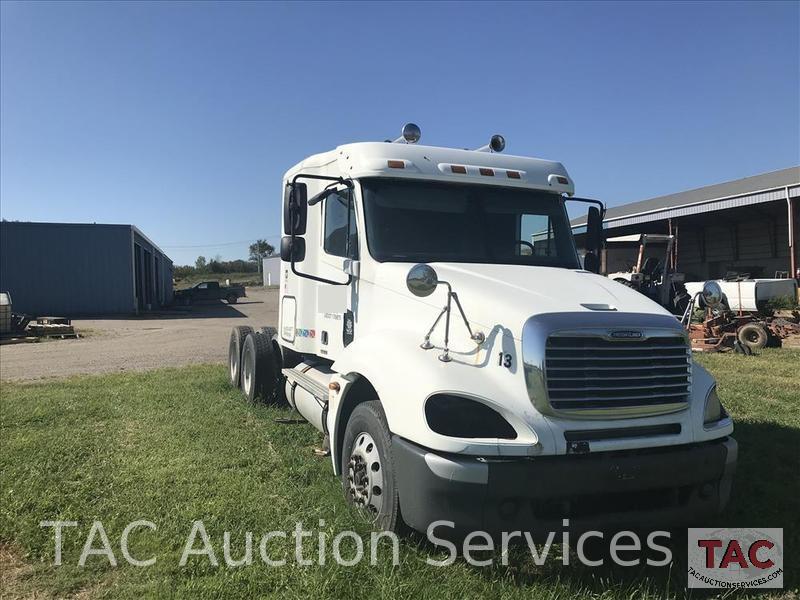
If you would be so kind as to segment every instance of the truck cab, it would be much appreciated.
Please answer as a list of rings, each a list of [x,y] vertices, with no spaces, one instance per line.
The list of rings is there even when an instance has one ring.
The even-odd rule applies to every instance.
[[[376,527],[395,531],[404,524],[421,531],[440,519],[453,523],[456,531],[556,530],[568,518],[573,529],[615,527],[627,529],[678,526],[719,512],[728,501],[737,453],[732,421],[720,403],[712,376],[692,361],[687,335],[676,318],[642,294],[597,274],[602,208],[597,201],[574,198],[574,182],[560,162],[502,154],[502,138],[477,151],[418,145],[418,129],[406,126],[409,133],[394,143],[352,143],[308,158],[287,171],[281,184],[282,226],[279,322],[276,329],[231,334],[231,382],[250,396],[287,403],[324,434],[346,500]],[[589,210],[587,255],[578,257],[566,206],[573,200]]]

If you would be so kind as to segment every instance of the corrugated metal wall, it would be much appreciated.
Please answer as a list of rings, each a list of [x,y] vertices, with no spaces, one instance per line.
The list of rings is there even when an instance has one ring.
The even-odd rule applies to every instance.
[[[14,311],[37,315],[72,315],[100,313],[130,313],[135,309],[132,272],[131,227],[122,225],[66,224],[1,222],[0,227],[0,290],[11,292]]]
[[[749,273],[754,277],[773,278],[776,272],[786,272],[790,270],[788,243],[788,229],[787,206],[785,198],[755,206],[738,207],[685,217],[672,219],[673,227],[677,229],[678,271],[686,274],[687,282],[724,277],[728,272]],[[636,261],[638,246],[630,243],[623,250],[609,243],[606,256],[608,272],[625,271]],[[665,234],[669,232],[669,220],[656,221],[605,230],[608,237],[645,233],[658,233]],[[800,209],[795,209],[796,230],[800,230]],[[659,252],[648,250],[647,255],[663,256],[663,251]]]
[[[171,304],[173,296],[173,263],[157,247],[134,228],[133,232],[134,254],[134,269],[136,270],[138,279],[135,291],[138,305],[140,310],[154,309]]]
[[[776,271],[789,271],[788,244],[788,220],[772,220],[751,215],[745,220],[719,220],[700,226],[681,227],[679,232],[678,261],[679,270],[700,279],[723,277],[729,271],[749,272],[756,277],[773,277]]]

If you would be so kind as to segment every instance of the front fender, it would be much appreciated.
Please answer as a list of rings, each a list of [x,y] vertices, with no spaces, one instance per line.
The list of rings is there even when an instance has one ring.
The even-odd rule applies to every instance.
[[[731,435],[734,427],[732,419],[727,417],[707,428],[703,426],[706,396],[716,384],[715,378],[703,367],[692,360],[692,380],[691,419],[693,425],[694,439],[697,443]]]
[[[422,337],[419,333],[399,330],[382,330],[359,338],[348,346],[333,365],[341,391],[330,397],[328,419],[334,468],[338,473],[337,443],[343,432],[342,407],[347,405],[347,396],[358,378],[366,378],[374,389],[383,407],[391,432],[427,448],[444,452],[489,456],[534,454],[539,439],[530,424],[535,412],[528,400],[521,366],[511,369],[498,365],[494,357],[495,349],[512,350],[517,357],[521,355],[518,341],[507,331],[490,336],[480,348],[471,342],[460,351],[451,350],[452,361],[446,363],[438,360],[442,348],[420,349]],[[459,438],[443,436],[434,432],[428,427],[424,414],[424,403],[431,394],[448,392],[478,399],[504,416],[517,432],[517,440]]]

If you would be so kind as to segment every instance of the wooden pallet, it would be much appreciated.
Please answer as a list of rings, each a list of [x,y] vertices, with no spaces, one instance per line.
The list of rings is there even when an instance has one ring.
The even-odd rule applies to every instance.
[[[61,324],[48,324],[30,323],[27,330],[34,335],[45,337],[52,337],[75,336],[74,326]]]
[[[4,337],[0,338],[0,345],[7,345],[23,343],[34,343],[40,341],[41,337],[29,336],[18,336],[14,337]]]
[[[36,324],[43,325],[71,325],[71,320],[65,317],[49,316],[45,316],[41,317],[36,317]]]

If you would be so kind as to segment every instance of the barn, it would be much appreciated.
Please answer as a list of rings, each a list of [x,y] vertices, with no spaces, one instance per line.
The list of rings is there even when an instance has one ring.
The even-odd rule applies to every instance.
[[[134,225],[21,222],[2,221],[0,225],[0,291],[10,293],[15,311],[39,316],[48,315],[68,316],[113,314],[128,314],[157,309],[172,302],[173,263],[162,251]]]
[[[609,208],[605,216],[604,225],[606,239],[647,233],[672,234],[675,238],[672,260],[677,271],[685,273],[687,282],[746,275],[752,278],[794,277],[798,275],[798,228],[800,224],[800,166],[780,170]],[[607,244],[601,262],[605,273],[628,270],[635,263],[638,244],[618,247]],[[580,244],[586,222],[584,218],[571,221]]]

